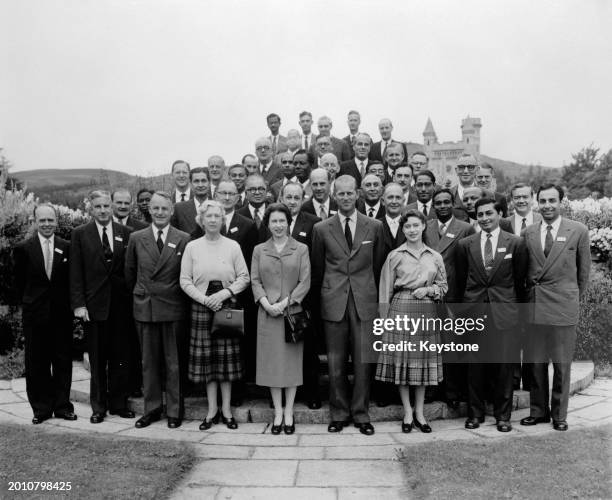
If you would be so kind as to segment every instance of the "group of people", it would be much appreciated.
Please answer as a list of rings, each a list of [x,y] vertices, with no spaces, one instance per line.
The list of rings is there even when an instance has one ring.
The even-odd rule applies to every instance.
[[[245,381],[269,388],[274,412],[271,434],[295,432],[293,409],[299,386],[308,408],[320,409],[319,354],[324,338],[329,375],[330,432],[339,432],[352,422],[365,436],[375,433],[369,414],[370,391],[380,405],[392,397],[388,387],[396,384],[404,409],[401,431],[432,432],[423,412],[427,388],[444,382],[443,397],[452,409],[467,401],[466,428],[475,429],[484,421],[486,402],[492,403],[498,431],[510,432],[512,399],[517,377],[530,389],[531,414],[520,422],[524,426],[553,421],[554,429],[566,430],[571,361],[575,342],[579,298],[588,284],[590,260],[589,235],[585,226],[561,216],[562,187],[541,185],[535,194],[528,184],[515,184],[508,193],[495,193],[494,168],[466,152],[456,164],[457,185],[438,182],[422,149],[409,154],[406,145],[391,139],[392,122],[380,121],[381,141],[374,143],[368,134],[359,132],[359,114],[353,111],[348,116],[350,134],[342,140],[331,136],[331,119],[318,119],[319,136],[311,134],[312,114],[303,111],[298,118],[302,132],[290,131],[286,138],[279,134],[280,118],[273,113],[266,118],[271,134],[255,141],[255,153],[228,167],[220,156],[211,156],[206,167],[193,168],[181,159],[172,164],[173,192],[140,190],[135,211],[129,190],[95,191],[90,194],[91,221],[73,230],[71,243],[54,235],[58,217],[52,205],[40,203],[34,211],[36,234],[14,249],[16,282],[23,300],[27,391],[36,424],[51,418],[77,419],[70,401],[72,317],[83,321],[91,370],[91,423],[102,423],[107,412],[126,418],[136,418],[128,406],[128,396],[143,389],[145,414],[134,424],[141,429],[162,417],[164,399],[168,428],[181,426],[185,384],[205,385],[209,411],[199,428],[205,431],[221,421],[232,430],[238,426],[231,409],[245,396]],[[399,351],[382,350],[372,364],[372,323],[376,318],[413,317],[455,317],[451,304],[462,304],[467,315],[487,318],[484,336],[495,351],[532,353],[534,362],[515,365],[503,358],[466,363],[448,363],[437,350]],[[227,335],[214,328],[215,316],[230,307],[244,309],[244,335]],[[310,311],[311,327],[302,342],[287,342],[285,316],[304,310]],[[406,330],[392,329],[384,332],[382,342],[395,345],[406,339]],[[419,330],[409,340],[439,342],[439,332]],[[548,358],[555,364],[551,398],[548,383]],[[353,388],[348,377],[349,357],[353,367]],[[522,314],[520,304],[529,304],[528,314]]]

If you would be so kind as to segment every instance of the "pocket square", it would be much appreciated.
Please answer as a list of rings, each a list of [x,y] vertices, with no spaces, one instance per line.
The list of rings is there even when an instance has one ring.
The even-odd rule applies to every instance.
[[[367,241],[363,241],[362,244],[363,245],[372,243],[372,240],[365,240]]]
[[[62,250],[59,248],[55,248],[54,251],[59,254],[63,254],[63,250]]]
[[[512,257],[512,255],[513,254],[509,253],[504,256],[504,260],[509,259],[513,258]]]
[[[67,262],[68,260],[69,259],[65,258],[64,257],[63,262]]]

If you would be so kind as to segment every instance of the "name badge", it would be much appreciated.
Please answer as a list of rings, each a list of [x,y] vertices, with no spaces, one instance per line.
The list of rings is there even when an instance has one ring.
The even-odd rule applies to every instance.
[[[230,229],[230,233],[234,233],[234,232],[238,231],[238,228],[236,227],[234,227]]]
[[[300,231],[299,236],[305,237],[307,236],[305,232],[301,232]]]
[[[337,214],[337,211],[333,210],[329,210],[331,211],[329,212],[332,216],[333,215]]]
[[[500,253],[504,253],[506,252],[506,248],[505,247],[501,247],[496,250]]]
[[[63,254],[63,250],[59,249],[60,248],[55,248],[54,251],[59,254]]]
[[[445,236],[452,239],[453,238],[455,238],[455,235],[451,233],[447,233],[449,232],[445,233]]]
[[[120,236],[115,236],[114,238],[116,241],[123,242],[123,238]]]
[[[170,248],[176,248],[176,244],[175,244],[171,242],[169,242],[168,245]]]
[[[562,236],[558,236],[556,240],[557,241],[561,242],[565,242],[566,241],[566,237]]]

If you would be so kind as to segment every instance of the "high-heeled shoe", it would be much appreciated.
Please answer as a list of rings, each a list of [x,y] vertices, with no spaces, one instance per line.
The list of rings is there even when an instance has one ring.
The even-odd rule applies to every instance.
[[[221,413],[221,419],[222,423],[226,425],[228,429],[229,429],[233,430],[238,428],[238,425],[233,416],[229,418],[227,418],[223,415]]]
[[[287,425],[286,422],[283,427],[284,432],[286,435],[290,435],[294,434],[295,430],[295,423],[292,417],[292,423],[291,425]]]
[[[416,414],[413,414],[413,420],[414,426],[420,430],[424,433],[431,433],[432,429],[427,422],[423,423],[424,424],[420,423],[416,417]]]
[[[217,412],[213,418],[209,420],[206,417],[203,422],[200,424],[199,429],[203,431],[205,430],[209,430],[212,426],[214,423],[215,425],[219,423],[220,415],[220,411],[217,411]]]
[[[271,429],[271,434],[275,435],[279,435],[282,431],[283,427],[283,421],[281,418],[281,422],[279,425],[275,425],[273,421],[273,423]]]
[[[402,432],[405,433],[410,433],[413,428],[414,424],[414,416],[412,422],[406,423],[402,420],[401,427]]]

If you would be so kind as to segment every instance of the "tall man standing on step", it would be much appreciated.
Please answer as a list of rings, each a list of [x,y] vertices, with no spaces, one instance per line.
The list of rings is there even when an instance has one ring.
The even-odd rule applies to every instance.
[[[378,299],[377,292],[380,273],[384,258],[384,243],[381,222],[358,212],[355,207],[357,199],[357,186],[354,177],[344,175],[336,179],[335,197],[338,205],[338,214],[316,224],[314,228],[312,249],[313,289],[321,291],[321,317],[323,321],[327,347],[330,388],[330,401],[331,421],[328,427],[328,432],[340,432],[352,419],[362,434],[371,435],[375,433],[369,417],[370,365],[364,357],[372,320],[377,316]],[[355,382],[351,398],[347,370],[349,353],[353,361]]]
[[[527,358],[532,368],[530,394],[530,415],[521,420],[521,425],[529,426],[549,422],[552,416],[554,430],[564,431],[568,429],[567,418],[571,369],[576,339],[576,327],[579,315],[579,302],[588,285],[591,262],[589,232],[584,224],[561,217],[561,202],[565,194],[561,187],[551,184],[547,184],[540,187],[536,195],[542,219],[539,224],[533,224],[525,229],[524,236],[529,256],[529,264],[527,276],[528,296],[531,308],[527,320],[527,335],[530,340]],[[554,372],[552,384],[552,394],[549,398],[548,359],[552,360]]]

